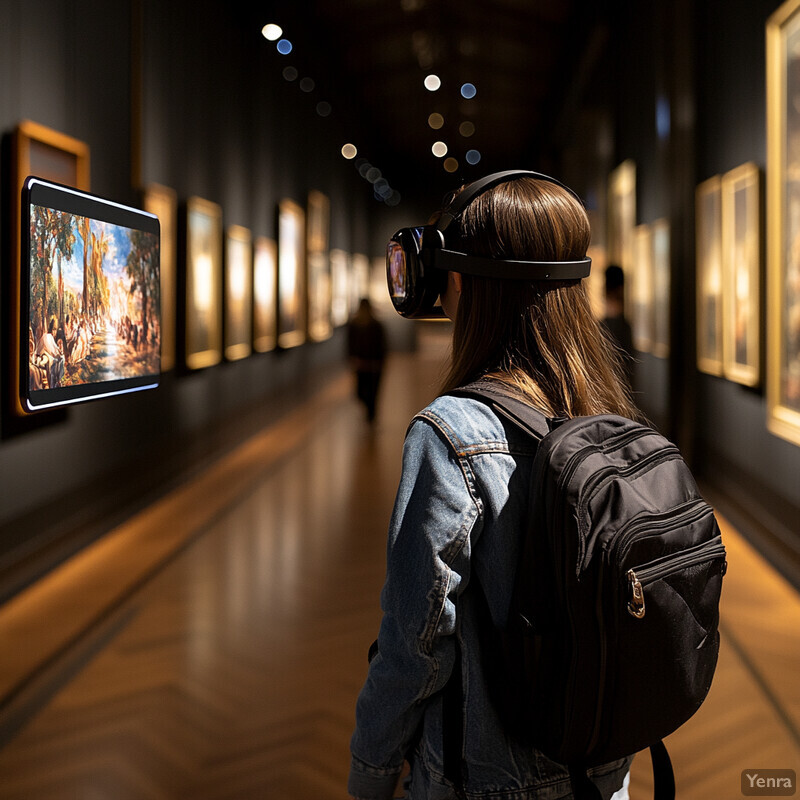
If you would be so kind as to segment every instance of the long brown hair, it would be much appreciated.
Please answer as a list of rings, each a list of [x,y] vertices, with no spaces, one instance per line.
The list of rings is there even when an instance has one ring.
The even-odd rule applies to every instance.
[[[504,383],[548,415],[569,417],[599,413],[614,413],[641,420],[625,380],[621,356],[594,315],[582,281],[536,282],[496,279],[463,274],[460,300],[454,325],[451,363],[443,384],[443,393],[483,376]],[[581,203],[560,185],[524,176],[498,185],[473,199],[456,222],[460,228],[456,242],[448,236],[448,246],[472,254],[501,258],[549,261],[582,259],[590,242],[590,224]]]

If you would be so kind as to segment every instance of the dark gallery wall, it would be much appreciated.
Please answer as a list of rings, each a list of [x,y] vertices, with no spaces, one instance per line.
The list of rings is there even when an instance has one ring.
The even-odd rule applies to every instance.
[[[635,382],[643,408],[689,455],[704,486],[722,511],[741,527],[792,580],[798,581],[800,561],[800,448],[768,432],[764,381],[754,389],[697,371],[695,359],[694,253],[694,190],[700,182],[752,160],[766,176],[766,67],[765,34],[767,19],[781,4],[773,0],[663,0],[656,3],[619,3],[607,48],[611,88],[605,101],[614,121],[614,165],[631,158],[636,163],[637,223],[648,223],[665,216],[671,225],[671,355],[668,360],[640,353]]]
[[[327,193],[331,207],[330,247],[372,256],[373,240],[385,239],[388,228],[367,184],[338,150],[353,132],[342,114],[318,117],[314,99],[281,77],[285,62],[256,30],[244,30],[226,4],[203,2],[107,2],[84,0],[73,2],[0,0],[0,128],[3,134],[2,191],[2,324],[4,395],[10,391],[8,274],[14,267],[9,240],[10,137],[19,120],[30,119],[89,144],[91,163],[91,191],[123,203],[141,207],[143,186],[154,182],[173,188],[180,204],[194,194],[221,205],[224,225],[238,224],[274,239],[276,204],[286,197],[305,207],[309,189]],[[159,389],[81,405],[26,421],[11,417],[5,397],[0,410],[0,599],[180,480],[187,473],[267,422],[343,364],[343,333],[340,328],[328,341],[258,355],[191,373],[173,370],[164,375]]]
[[[800,552],[800,448],[765,430],[766,408],[763,384],[755,390],[705,374],[699,376],[697,437],[703,460],[703,471],[725,496],[731,499],[731,512],[744,522],[757,516],[778,561],[782,561],[787,550]],[[723,2],[719,0],[702,4],[697,27],[706,44],[699,54],[701,79],[698,83],[698,182],[752,160],[761,169],[763,190],[767,166],[766,137],[766,61],[765,30],[767,18],[781,5],[773,0]]]

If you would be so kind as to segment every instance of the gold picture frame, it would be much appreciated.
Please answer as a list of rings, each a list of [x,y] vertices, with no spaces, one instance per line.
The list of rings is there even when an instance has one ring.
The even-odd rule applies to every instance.
[[[278,345],[282,348],[290,348],[302,344],[306,338],[307,303],[306,280],[305,213],[301,206],[289,199],[284,199],[279,202],[278,214]]]
[[[252,351],[253,329],[253,250],[252,233],[248,228],[238,225],[231,225],[225,231],[224,287],[224,356],[229,361],[239,360],[250,355]]]
[[[10,235],[10,249],[14,264],[19,265],[21,256],[21,192],[24,181],[30,175],[85,191],[90,191],[90,148],[85,142],[31,120],[23,120],[15,128],[11,137],[10,215],[12,221]],[[21,417],[27,415],[19,402],[20,344],[20,323],[19,312],[20,300],[19,269],[10,269],[8,316],[8,353],[13,373],[12,410]]]
[[[767,61],[767,202],[768,209],[767,256],[768,327],[767,334],[767,422],[771,432],[800,446],[800,110],[797,102],[800,95],[800,0],[788,0],[768,19],[766,31]]]
[[[157,183],[151,183],[146,186],[143,195],[143,207],[158,217],[160,224],[161,247],[160,252],[161,276],[161,371],[166,372],[174,368],[176,356],[177,267],[177,228],[178,202],[175,190]]]
[[[722,246],[723,346],[723,373],[727,379],[748,386],[756,386],[760,383],[761,369],[761,233],[760,229],[761,209],[760,170],[756,164],[749,162],[724,173],[721,180]]]
[[[86,191],[90,191],[90,150],[88,144],[70,136],[30,120],[23,120],[16,127],[13,137],[13,149],[14,191],[19,205],[19,196],[24,180],[31,175]]]
[[[344,326],[348,321],[350,314],[349,286],[350,280],[349,254],[341,248],[335,248],[330,251],[329,255],[331,271],[332,299],[332,324],[336,327]]]
[[[308,194],[308,202],[307,245],[309,252],[324,252],[328,250],[329,244],[330,218],[330,202],[328,197],[319,190],[310,190]]]
[[[253,344],[256,352],[261,353],[273,350],[277,343],[277,244],[275,240],[265,236],[257,236],[254,242],[254,280],[253,287],[254,303],[253,326]]]
[[[630,281],[631,289],[631,322],[634,347],[640,352],[651,352],[653,344],[653,308],[654,304],[653,283],[653,230],[650,224],[643,223],[634,227],[631,246],[633,263],[632,277]]]
[[[219,363],[222,358],[222,266],[223,252],[222,229],[222,209],[218,204],[194,195],[186,200],[186,227],[185,340],[184,358],[187,367],[192,370],[205,368]]]
[[[670,354],[670,302],[671,268],[670,229],[668,219],[661,218],[651,223],[651,245],[652,249],[651,260],[652,267],[651,288],[652,294],[651,353],[658,358],[668,358]]]
[[[636,200],[636,164],[632,159],[626,159],[613,169],[609,176],[608,187],[608,217],[607,221],[608,263],[618,265],[623,269],[627,285],[634,283],[634,274],[637,268],[634,258],[634,241],[637,215]],[[632,293],[627,292],[625,315],[631,318],[634,314]]]
[[[716,376],[723,376],[722,325],[722,237],[721,176],[715,175],[699,184],[695,189],[696,225],[696,320],[697,332],[696,351],[697,367],[699,371]]]
[[[369,297],[370,279],[370,262],[368,256],[362,253],[352,253],[350,260],[350,314],[355,313],[358,308],[362,298]]]
[[[309,339],[316,342],[323,341],[331,337],[333,332],[331,272],[329,252],[330,204],[328,197],[318,190],[311,190],[308,195],[307,238],[308,306],[308,331]]]

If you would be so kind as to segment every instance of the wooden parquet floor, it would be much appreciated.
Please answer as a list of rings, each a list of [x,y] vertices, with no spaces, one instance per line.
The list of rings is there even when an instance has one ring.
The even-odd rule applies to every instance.
[[[370,430],[350,393],[350,376],[344,376],[305,412],[280,422],[270,434],[244,446],[181,491],[112,534],[109,541],[0,611],[0,800],[339,800],[345,798],[354,705],[366,671],[366,649],[377,629],[385,550],[385,530],[399,475],[402,439],[409,417],[434,395],[444,349],[435,341],[416,356],[394,355],[387,372],[377,426]],[[740,778],[743,769],[800,768],[800,598],[732,529],[725,529],[730,561],[723,596],[724,641],[717,678],[705,706],[669,741],[681,800],[734,800],[741,797]],[[631,790],[633,800],[652,797],[645,754],[635,762]]]

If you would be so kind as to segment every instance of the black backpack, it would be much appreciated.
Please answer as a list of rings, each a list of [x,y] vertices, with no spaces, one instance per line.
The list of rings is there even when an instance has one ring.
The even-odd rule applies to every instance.
[[[611,414],[552,421],[489,381],[479,381],[453,393],[484,400],[498,414],[539,441],[532,472],[529,530],[525,531],[508,624],[502,631],[487,623],[482,655],[496,707],[509,732],[569,768],[575,798],[601,798],[586,770],[651,748],[657,800],[675,797],[673,769],[662,740],[695,714],[710,689],[719,651],[719,602],[726,565],[725,550],[712,509],[700,496],[696,483],[676,446],[648,426]],[[458,786],[459,767],[452,768],[454,743],[445,739],[445,750]],[[461,726],[448,726],[447,737]]]

